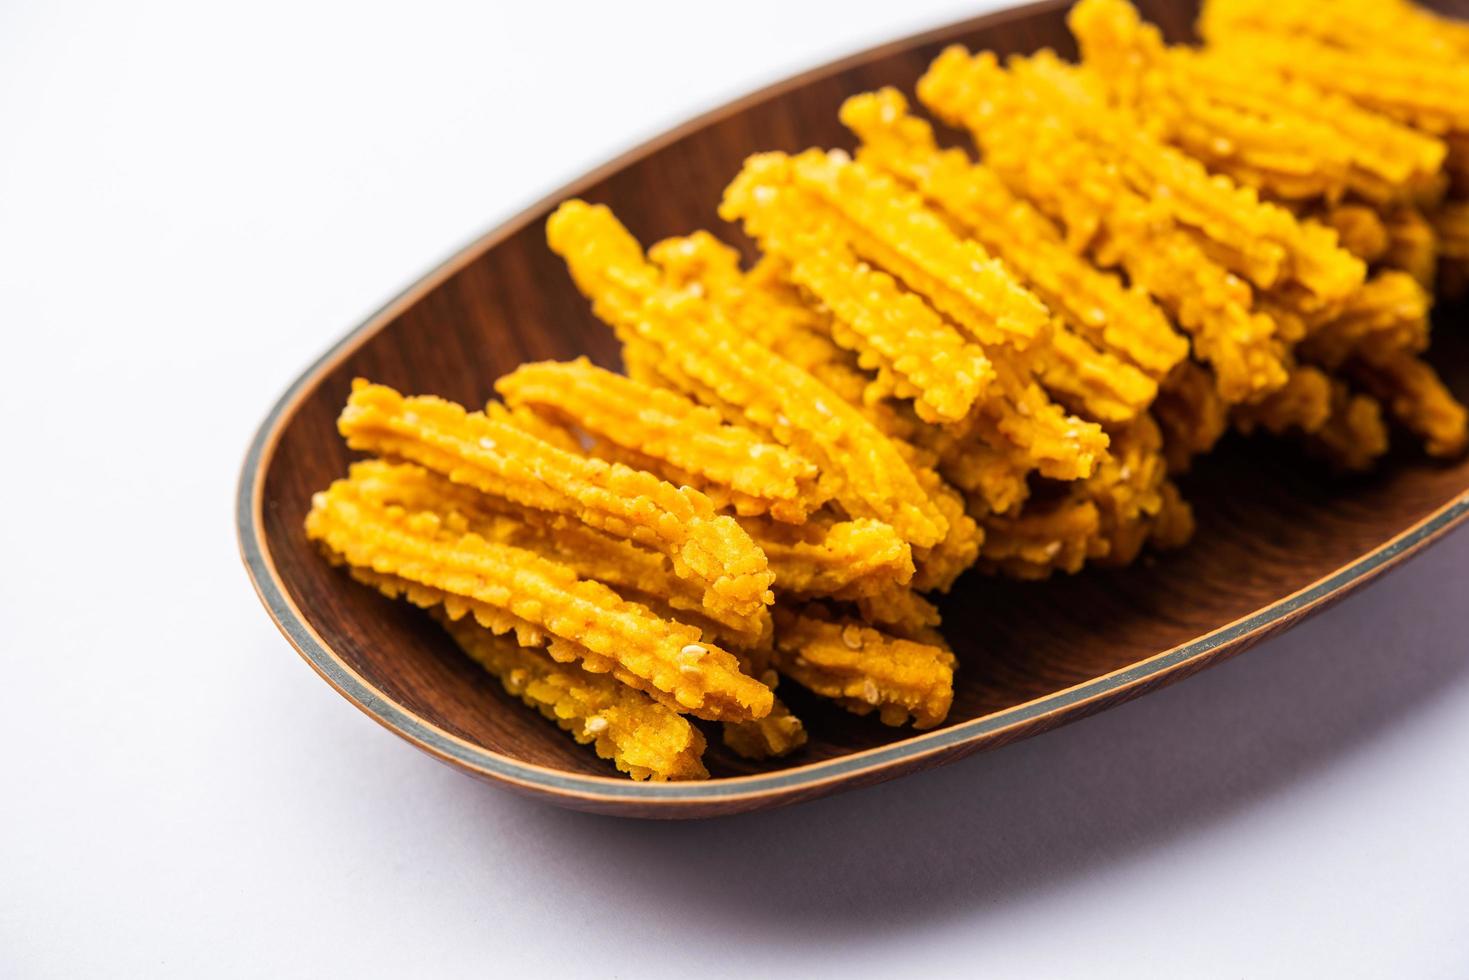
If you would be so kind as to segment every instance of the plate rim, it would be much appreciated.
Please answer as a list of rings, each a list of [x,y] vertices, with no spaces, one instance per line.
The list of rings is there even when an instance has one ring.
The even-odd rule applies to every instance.
[[[1208,633],[1112,672],[986,716],[838,757],[774,772],[690,782],[637,782],[624,777],[581,774],[525,762],[465,740],[427,721],[387,695],[345,662],[309,623],[286,589],[263,535],[264,480],[282,433],[298,406],[332,370],[422,296],[559,203],[696,130],[744,108],[894,50],[919,46],[1071,4],[1071,0],[1039,0],[964,20],[877,45],[776,82],[693,117],[597,166],[470,241],[352,328],[295,377],[259,425],[245,454],[236,489],[236,529],[240,554],[252,586],[274,623],[302,658],[341,695],[386,728],[438,759],[490,780],[575,805],[601,805],[611,812],[646,803],[666,808],[711,806],[761,798],[792,798],[806,790],[815,796],[834,783],[872,782],[917,767],[945,752],[954,760],[1035,723],[1051,728],[1086,715],[1090,706],[1109,698],[1130,699],[1151,685],[1182,678],[1314,613],[1417,553],[1469,518],[1469,488],[1463,491],[1391,539],[1293,593]]]

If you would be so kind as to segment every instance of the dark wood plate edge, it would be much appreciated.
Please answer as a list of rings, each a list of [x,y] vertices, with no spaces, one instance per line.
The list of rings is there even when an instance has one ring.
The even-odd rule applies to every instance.
[[[306,620],[284,587],[263,534],[264,480],[282,431],[297,407],[331,370],[412,304],[496,244],[603,179],[705,125],[817,79],[837,73],[892,50],[930,44],[1069,4],[1073,0],[1041,0],[935,29],[873,47],[784,80],[694,118],[630,150],[535,203],[467,245],[380,308],[321,355],[284,392],[261,423],[247,450],[236,491],[236,525],[241,558],[256,594],[283,635],[311,667],[336,690],[374,720],[436,758],[481,777],[566,806],[607,813],[668,817],[694,817],[787,803],[882,781],[1055,728],[1211,666],[1327,607],[1428,546],[1469,517],[1469,490],[1457,496],[1388,542],[1287,597],[1204,636],[1111,673],[991,715],[846,756],[768,774],[724,778],[692,783],[639,783],[619,777],[579,775],[519,761],[463,740],[426,722],[384,694],[339,658]]]

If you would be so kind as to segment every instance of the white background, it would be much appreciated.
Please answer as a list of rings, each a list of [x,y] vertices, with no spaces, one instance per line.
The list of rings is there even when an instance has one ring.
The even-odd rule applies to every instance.
[[[0,642],[0,977],[486,975],[516,967],[564,976],[807,975],[1442,977],[1469,975],[1469,641],[1469,535],[1462,534],[1334,611],[1203,676],[1070,728],[939,772],[781,812],[693,825],[642,824],[578,815],[519,800],[433,763],[340,700],[301,663],[260,610],[237,560],[231,509],[237,466],[255,424],[299,369],[354,322],[474,234],[615,152],[748,88],[865,45],[975,12],[975,4],[918,0],[829,4],[484,3],[459,5],[6,3],[0,4]]]

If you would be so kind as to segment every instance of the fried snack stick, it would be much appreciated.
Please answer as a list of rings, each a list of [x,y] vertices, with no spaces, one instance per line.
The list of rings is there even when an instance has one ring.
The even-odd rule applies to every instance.
[[[927,336],[959,337],[948,324],[955,323],[984,348],[995,382],[984,387],[977,411],[991,415],[1007,438],[1033,456],[1037,469],[1059,480],[1085,477],[1105,448],[1105,436],[1098,427],[1066,415],[1030,378],[1031,349],[1046,362],[1045,378],[1083,396],[1097,393],[1114,405],[1136,395],[1116,390],[1115,376],[1129,377],[1127,366],[1094,350],[1078,338],[1059,339],[1052,352],[1036,344],[1049,330],[1049,312],[975,241],[961,239],[911,191],[903,190],[891,179],[838,153],[809,151],[792,158],[779,153],[752,156],[726,191],[720,214],[728,220],[743,219],[747,231],[790,266],[792,278],[832,310],[837,321],[860,317],[891,324],[896,341],[911,337],[909,350],[928,359]],[[810,270],[811,255],[844,243],[858,255],[887,269],[924,300],[898,290],[893,278],[853,263],[824,280]],[[920,401],[919,416],[929,421],[956,421],[962,416],[924,411]],[[934,354],[946,358],[948,348],[936,347]]]
[[[1305,438],[1304,443],[1308,451],[1337,469],[1348,472],[1362,472],[1370,469],[1388,449],[1389,437],[1380,402],[1368,395],[1353,392],[1345,382],[1332,379],[1331,412],[1326,422]]]
[[[1382,266],[1405,271],[1427,290],[1434,290],[1439,257],[1439,232],[1417,207],[1405,206],[1394,209],[1386,215],[1384,223],[1388,234],[1388,248],[1382,259]]]
[[[722,739],[724,744],[741,757],[752,760],[761,760],[788,755],[807,742],[807,733],[801,721],[777,698],[769,715],[757,720],[722,724]],[[769,671],[768,683],[774,688],[775,671]]]
[[[1031,57],[1011,59],[1009,74],[1034,102],[1070,127],[1073,137],[1087,140],[1138,191],[1147,195],[1155,207],[1194,233],[1207,254],[1261,289],[1288,291],[1305,311],[1316,310],[1345,299],[1365,278],[1365,265],[1341,248],[1334,233],[1319,224],[1298,221],[1287,209],[1262,200],[1256,191],[1219,175],[1210,175],[1200,161],[1144,132],[1131,114],[1109,109],[1100,95],[1095,75],[1059,59],[1053,52],[1043,51]]]
[[[464,520],[466,529],[486,539],[530,551],[571,567],[580,578],[596,580],[645,605],[657,602],[668,607],[670,615],[739,646],[759,643],[770,631],[769,609],[763,608],[754,616],[738,616],[726,610],[706,610],[700,585],[676,575],[667,556],[597,530],[572,519],[519,508],[443,477],[414,464],[394,464],[379,460],[354,462],[348,474],[357,494],[379,505],[398,505],[409,511],[431,511],[445,519],[456,513]]]
[[[676,285],[701,290],[715,307],[739,328],[818,377],[882,432],[908,465],[917,482],[949,526],[942,541],[932,546],[915,547],[916,587],[946,591],[959,574],[973,564],[983,532],[966,513],[963,500],[934,469],[936,459],[907,440],[929,427],[914,415],[910,406],[892,404],[874,393],[875,385],[831,338],[833,318],[809,305],[775,262],[767,258],[747,275],[740,271],[738,254],[706,233],[699,232],[687,238],[666,240],[654,246],[649,255]],[[994,456],[987,446],[975,446],[975,455]],[[1022,488],[1027,467],[1021,466],[1017,478]],[[651,376],[657,373],[651,365],[646,369]]]
[[[1212,449],[1229,426],[1229,407],[1220,397],[1217,384],[1206,369],[1191,361],[1183,361],[1160,386],[1160,394],[1152,409],[1152,414],[1159,424],[1164,438],[1164,454],[1172,474],[1187,471],[1193,459]]]
[[[992,251],[1052,310],[1061,316],[1069,329],[1137,366],[1148,377],[1160,381],[1188,352],[1187,341],[1174,331],[1165,314],[1141,291],[1124,287],[1115,276],[1098,269],[1067,247],[1055,225],[1044,214],[1010,191],[992,170],[970,162],[961,150],[940,151],[929,123],[908,113],[907,100],[894,88],[848,98],[840,110],[842,122],[862,140],[858,160],[889,172],[915,187],[943,215]]]
[[[1210,2],[1203,22],[1210,49],[1223,58],[1233,59],[1242,71],[1256,65],[1341,95],[1361,105],[1435,136],[1469,131],[1469,65],[1376,49],[1351,50],[1325,44],[1313,39],[1245,26],[1229,25],[1209,14],[1230,5]]]
[[[1012,577],[1029,580],[1046,578],[1055,571],[1075,573],[1090,561],[1109,566],[1124,566],[1134,561],[1146,543],[1163,549],[1183,546],[1193,533],[1192,511],[1169,479],[1161,429],[1151,417],[1145,416],[1114,435],[1114,452],[1092,477],[1069,487],[1060,499],[1029,505],[1017,515],[986,519],[988,534],[981,555],[981,565]]]
[[[1463,265],[1469,265],[1469,201],[1460,200],[1445,203],[1432,213],[1432,226],[1438,237],[1439,255],[1444,259]]]
[[[987,571],[1023,580],[1043,580],[1057,570],[1074,575],[1087,561],[1104,557],[1110,546],[1102,530],[1101,514],[1096,503],[1080,490],[1074,488],[1055,501],[1031,502],[1016,515],[992,516],[982,519],[987,533],[978,566]]]
[[[1355,359],[1346,368],[1349,375],[1369,393],[1381,401],[1395,421],[1423,440],[1425,451],[1431,456],[1449,459],[1462,454],[1469,442],[1469,414],[1447,389],[1434,369],[1426,362],[1409,353],[1397,353],[1375,360]]]
[[[1293,365],[1287,384],[1254,404],[1235,406],[1231,413],[1231,420],[1238,431],[1248,435],[1260,429],[1277,436],[1292,432],[1311,434],[1327,423],[1332,413],[1332,383],[1330,377],[1319,368],[1308,364]]]
[[[1083,61],[1105,85],[1110,96],[1145,120],[1151,129],[1217,171],[1285,200],[1339,199],[1350,191],[1378,204],[1407,199],[1433,186],[1447,151],[1442,142],[1363,109],[1345,99],[1273,73],[1241,68],[1231,60],[1192,48],[1165,45],[1158,29],[1143,22],[1128,0],[1084,0],[1073,8],[1067,20],[1083,54]]]
[[[754,431],[725,423],[718,413],[665,389],[647,385],[596,367],[583,358],[567,363],[548,362],[524,365],[496,382],[496,389],[509,404],[526,407],[569,423],[589,435],[666,467],[679,484],[692,485],[715,499],[727,499],[739,515],[769,514],[777,520],[800,524],[825,502],[816,492],[816,466],[783,447],[766,442]]]
[[[436,617],[465,652],[499,680],[506,691],[554,722],[581,744],[591,744],[597,753],[635,780],[688,780],[709,778],[701,759],[706,744],[702,733],[676,712],[604,674],[592,674],[572,664],[558,663],[543,652],[518,645],[509,638],[498,636],[466,618],[454,620],[440,613]]]
[[[676,488],[650,474],[565,452],[518,428],[431,396],[406,397],[386,387],[357,380],[337,426],[351,448],[415,462],[448,476],[451,480],[530,508],[575,518],[610,534],[632,540],[668,555],[678,576],[699,580],[704,588],[704,607],[748,617],[757,615],[770,598],[769,585],[773,578],[760,551],[731,517],[717,515],[707,497],[690,488]]]
[[[526,550],[492,542],[466,529],[463,519],[383,505],[361,495],[349,478],[316,495],[306,523],[307,534],[350,565],[495,607],[579,648],[584,669],[612,676],[645,692],[666,695],[679,709],[710,720],[746,720],[765,716],[770,709],[770,690],[742,673],[733,655],[705,643],[697,629],[659,618],[645,608],[625,601],[601,583],[579,579],[570,568]]]
[[[1395,52],[1407,57],[1452,62],[1469,56],[1469,25],[1434,14],[1425,8],[1407,0],[1334,0],[1329,17],[1322,17],[1322,8],[1309,0],[1212,0],[1204,5],[1199,27],[1208,36],[1239,30],[1257,30],[1309,39],[1337,48],[1366,52]]]
[[[1378,274],[1350,299],[1339,314],[1315,328],[1298,349],[1304,358],[1334,370],[1353,356],[1375,363],[1401,353],[1415,354],[1426,349],[1429,341],[1431,297],[1408,273],[1392,270]]]
[[[1193,524],[1191,511],[1169,479],[1167,461],[1163,454],[1163,436],[1158,424],[1147,414],[1114,435],[1112,455],[1080,489],[1098,508],[1099,536],[1108,544],[1105,553],[1099,556],[1101,563],[1112,566],[1130,565],[1149,541],[1160,547],[1179,547],[1191,536]]]
[[[1335,230],[1343,247],[1371,266],[1383,260],[1387,255],[1392,244],[1388,228],[1381,213],[1365,205],[1353,203],[1328,205],[1316,215],[1318,220]]]
[[[722,215],[732,220],[743,217],[746,231],[758,240],[766,255],[780,260],[792,280],[832,313],[832,338],[896,380],[896,394],[913,397],[919,416],[934,423],[962,419],[992,384],[996,373],[984,350],[930,310],[918,296],[903,291],[893,277],[858,259],[835,215],[824,212],[820,200],[792,185],[790,160],[782,154],[761,154],[748,159],[741,173],[725,192]]]
[[[675,287],[700,289],[726,318],[765,347],[811,374],[868,418],[871,423],[891,439],[906,440],[918,420],[904,416],[878,388],[875,377],[859,363],[858,355],[838,345],[831,337],[834,328],[830,314],[807,303],[776,261],[763,257],[748,274],[741,271],[739,253],[703,230],[686,237],[666,239],[649,249],[649,258],[662,269],[667,280]]]
[[[550,418],[526,408],[513,408],[501,402],[490,401],[485,408],[485,415],[493,421],[519,428],[538,439],[566,452],[576,455],[585,455],[585,450],[573,433]]]
[[[639,345],[660,356],[643,358],[645,367],[706,404],[739,410],[750,424],[817,465],[841,506],[852,517],[871,517],[889,524],[908,542],[924,548],[939,543],[949,529],[896,448],[867,419],[811,375],[748,338],[703,298],[665,287],[632,238],[607,209],[575,201],[564,203],[547,222],[550,247],[564,258],[579,288],[590,297],[599,316],[614,327],[627,346]]]
[[[915,573],[911,548],[889,525],[870,519],[836,520],[820,515],[806,524],[797,526],[753,519],[743,521],[745,528],[765,552],[775,573],[774,588],[780,593],[806,597],[837,596],[853,598],[908,584]]]
[[[777,609],[776,660],[779,671],[818,695],[836,700],[839,705],[860,716],[876,710],[882,723],[895,726],[912,719],[915,728],[928,729],[945,720],[953,699],[954,654],[940,646],[896,638],[852,620],[832,619],[820,606],[808,606],[799,613],[784,609]]]
[[[1065,227],[1068,246],[1085,251],[1103,268],[1122,266],[1132,282],[1156,299],[1192,337],[1194,354],[1213,368],[1220,394],[1229,403],[1257,398],[1285,382],[1285,371],[1274,344],[1274,321],[1254,312],[1251,287],[1205,254],[1194,237],[1131,188],[1099,154],[1049,117],[1043,109],[1020,98],[990,53],[971,57],[961,48],[951,47],[934,62],[919,83],[919,98],[944,122],[968,129],[984,150],[986,164],[1012,188]]]

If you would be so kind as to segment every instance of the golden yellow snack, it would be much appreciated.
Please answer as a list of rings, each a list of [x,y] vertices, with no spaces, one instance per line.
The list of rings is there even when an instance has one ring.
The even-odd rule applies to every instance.
[[[1322,16],[1323,8],[1312,0],[1210,0],[1205,4],[1199,27],[1209,35],[1244,29],[1257,29],[1314,40],[1335,47],[1373,52],[1392,51],[1414,57],[1451,61],[1469,54],[1469,28],[1462,22],[1438,16],[1411,0],[1333,0],[1329,16]]]
[[[1210,1],[1203,21],[1210,48],[1244,68],[1259,65],[1350,99],[1360,105],[1434,135],[1469,130],[1469,65],[1461,56],[1458,61],[1435,61],[1409,54],[1381,50],[1349,50],[1302,37],[1249,26],[1227,26],[1208,15],[1228,5]]]
[[[1186,472],[1193,458],[1211,450],[1227,429],[1229,422],[1229,408],[1219,396],[1217,385],[1206,369],[1190,361],[1183,361],[1161,385],[1159,396],[1153,407],[1152,414],[1159,424],[1164,438],[1164,453],[1172,473]]]
[[[857,609],[862,619],[885,630],[906,638],[921,640],[941,624],[941,617],[937,608],[911,587],[894,586],[856,597],[851,602]]]
[[[1384,224],[1388,234],[1388,248],[1382,259],[1383,266],[1408,272],[1425,289],[1432,290],[1435,284],[1439,255],[1439,233],[1419,209],[1410,205],[1393,209],[1385,216]]]
[[[470,530],[462,517],[385,505],[363,494],[349,478],[316,495],[306,522],[306,533],[348,564],[493,607],[578,646],[583,653],[582,667],[594,673],[607,673],[639,689],[669,696],[679,709],[713,720],[745,720],[764,716],[770,709],[770,689],[740,672],[738,662],[728,653],[704,641],[698,629],[657,617],[642,606],[625,601],[602,583],[580,579],[571,568],[529,551],[490,541]]]
[[[764,606],[755,616],[739,616],[726,609],[713,610],[705,608],[700,584],[677,576],[666,556],[559,515],[523,509],[451,481],[414,464],[391,464],[377,459],[352,464],[349,476],[358,494],[381,505],[398,505],[410,511],[431,511],[443,517],[458,513],[467,529],[489,540],[527,550],[571,567],[579,577],[601,581],[629,599],[647,604],[654,599],[669,608],[672,616],[742,646],[758,642],[770,632],[770,615]]]
[[[885,332],[901,350],[904,339],[919,364],[953,365],[952,344],[962,342],[947,321],[957,324],[985,349],[994,379],[981,386],[978,411],[992,415],[1007,438],[1030,453],[1040,471],[1061,480],[1087,475],[1105,448],[1105,436],[1097,427],[1066,415],[1028,376],[1029,357],[1021,356],[1048,335],[1049,317],[1043,305],[975,241],[961,239],[914,194],[887,177],[840,154],[809,151],[792,158],[777,153],[753,156],[727,191],[720,213],[729,218],[744,217],[747,229],[791,266],[791,276],[802,282],[796,261],[812,250],[798,245],[801,214],[825,215],[830,236],[846,242],[858,255],[887,269],[927,302],[899,291],[891,277],[858,268],[855,288],[844,303],[841,289],[813,293],[844,323],[864,304],[873,323],[888,325]],[[1054,356],[1056,378],[1081,397],[1102,392],[1110,408],[1133,397],[1127,367],[1076,340]],[[896,362],[885,358],[873,364],[921,390],[919,416],[929,421],[957,421],[965,413],[925,410],[927,390]],[[975,365],[964,363],[960,377],[971,378]]]
[[[1345,382],[1332,380],[1331,414],[1325,423],[1305,438],[1304,443],[1311,453],[1325,460],[1334,468],[1350,473],[1368,470],[1388,449],[1389,437],[1380,402],[1368,395],[1353,392]]]
[[[1469,264],[1469,200],[1447,201],[1432,213],[1432,226],[1438,237],[1438,246],[1439,254],[1442,258],[1464,264]]]
[[[583,358],[568,363],[548,362],[524,365],[496,382],[496,389],[508,403],[557,418],[590,435],[666,467],[678,485],[692,485],[716,500],[727,498],[739,515],[768,513],[776,519],[799,524],[825,502],[817,493],[815,465],[748,429],[726,424],[718,413],[668,390],[647,385],[599,368]]]
[[[485,408],[485,415],[493,421],[519,428],[531,435],[565,452],[577,455],[585,455],[584,447],[569,430],[547,417],[527,408],[513,408],[501,402],[489,401]]]
[[[1212,170],[1286,200],[1338,199],[1350,192],[1379,204],[1409,198],[1430,188],[1444,161],[1446,149],[1441,141],[1362,108],[1341,97],[1271,71],[1197,48],[1164,46],[1158,29],[1143,22],[1127,0],[1082,0],[1067,17],[1088,68],[1092,68],[1112,98],[1135,113],[1158,136],[1181,147]]]
[[[761,760],[788,755],[806,743],[807,733],[801,721],[777,698],[769,715],[757,720],[733,723],[727,722],[722,725],[722,740],[727,747],[743,758],[754,760]]]
[[[1073,574],[1081,570],[1087,561],[1104,557],[1111,546],[1103,532],[1101,513],[1096,503],[1080,488],[1074,488],[1053,501],[1031,501],[1019,514],[987,516],[983,521],[986,531],[985,542],[981,550],[980,567],[992,572],[1023,580],[1043,580],[1056,571]]]
[[[889,525],[870,519],[836,520],[820,515],[804,525],[796,526],[755,519],[744,520],[744,527],[764,551],[775,574],[774,588],[781,594],[808,597],[832,596],[853,599],[895,586],[906,585],[915,574],[911,547]]]
[[[957,489],[950,485],[931,467],[915,465],[915,473],[947,521],[950,529],[944,539],[933,547],[915,549],[914,557],[916,569],[911,585],[919,590],[947,592],[959,576],[973,565],[983,540],[983,530],[967,511],[965,499]],[[983,450],[982,444],[971,444],[971,450]]]
[[[1304,358],[1332,369],[1337,368],[1349,358],[1358,357],[1368,361],[1380,361],[1404,353],[1418,353],[1427,348],[1430,328],[1429,316],[1432,298],[1409,273],[1390,270],[1378,274],[1350,299],[1338,314],[1315,328],[1298,349]]]
[[[1292,431],[1308,434],[1316,431],[1327,423],[1332,413],[1332,383],[1330,377],[1318,367],[1298,364],[1293,367],[1287,384],[1254,404],[1235,406],[1231,414],[1235,427],[1247,435],[1260,428],[1278,437]]]
[[[688,780],[709,778],[701,759],[705,746],[704,735],[681,715],[607,675],[590,673],[572,664],[558,663],[541,651],[520,646],[507,637],[497,636],[466,617],[455,620],[440,614],[439,619],[459,646],[501,682],[506,691],[542,713],[582,744],[591,744],[599,755],[636,780]]]
[[[1298,221],[1288,210],[1261,199],[1258,192],[1220,175],[1210,175],[1201,162],[1145,133],[1129,113],[1109,110],[1099,95],[1095,75],[1063,62],[1049,51],[1042,51],[1028,58],[1011,60],[1010,74],[1035,106],[1070,128],[1072,138],[1087,142],[1137,191],[1147,196],[1154,208],[1193,232],[1208,255],[1261,289],[1291,289],[1306,308],[1319,308],[1345,298],[1363,281],[1366,267],[1339,246],[1335,234],[1321,225]]]
[[[1097,508],[1100,538],[1106,543],[1105,552],[1098,557],[1103,564],[1117,566],[1129,565],[1150,540],[1159,547],[1180,547],[1191,533],[1192,521],[1186,505],[1176,493],[1170,498],[1167,488],[1172,487],[1163,450],[1162,432],[1153,417],[1145,415],[1114,435],[1112,456],[1081,486],[1081,491]],[[1155,533],[1155,527],[1166,518],[1171,524],[1165,532]]]
[[[853,620],[831,619],[818,607],[808,607],[800,613],[778,608],[776,631],[776,662],[780,672],[821,696],[831,698],[858,716],[877,711],[884,725],[902,725],[911,717],[915,728],[924,729],[939,725],[946,717],[953,700],[953,654],[940,646],[892,637]]]
[[[1132,281],[1156,299],[1192,337],[1195,355],[1212,367],[1222,396],[1229,402],[1245,401],[1281,386],[1287,376],[1274,341],[1274,321],[1254,311],[1251,286],[1205,253],[1193,233],[1180,227],[1172,214],[1136,192],[1117,167],[1091,144],[1074,136],[1070,120],[1050,115],[1051,99],[1037,103],[1002,70],[992,54],[969,55],[961,48],[947,48],[919,82],[920,99],[945,122],[968,129],[985,150],[985,161],[1003,180],[1063,226],[1070,247],[1087,250],[1100,267],[1124,267]],[[1266,249],[1278,259],[1279,247]]]
[[[457,482],[530,508],[576,518],[593,527],[661,551],[672,560],[677,574],[703,583],[705,608],[754,617],[771,599],[769,587],[773,578],[761,553],[731,517],[716,514],[709,499],[694,489],[675,487],[650,474],[564,452],[522,430],[431,396],[405,397],[392,389],[358,380],[339,420],[339,429],[351,448],[416,462]]]
[[[562,205],[547,223],[551,248],[565,259],[579,288],[592,299],[595,311],[627,341],[634,341],[659,354],[657,360],[642,362],[669,383],[706,404],[731,406],[741,411],[748,422],[817,464],[834,497],[850,515],[885,521],[914,546],[930,546],[943,539],[948,527],[896,449],[864,416],[810,374],[749,338],[699,296],[663,287],[656,269],[646,263],[637,244],[607,209],[573,201]]]
[[[1425,451],[1431,456],[1448,458],[1462,454],[1469,443],[1469,423],[1465,407],[1455,399],[1429,364],[1410,353],[1398,353],[1370,361],[1357,359],[1347,368],[1353,379],[1381,402],[1394,420],[1423,440]]]
[[[931,421],[953,421],[965,416],[994,379],[994,370],[982,349],[929,310],[918,296],[903,291],[892,277],[859,259],[837,214],[794,183],[793,166],[784,154],[763,154],[751,158],[724,196],[723,214],[744,219],[744,229],[758,239],[765,253],[783,263],[787,275],[833,315],[832,339],[863,356],[901,381],[899,394],[912,396],[919,415]]]
[[[1378,262],[1386,257],[1392,244],[1388,228],[1380,212],[1362,204],[1346,203],[1331,205],[1323,209],[1319,215],[1319,220],[1336,231],[1343,247],[1370,265]]]
[[[886,170],[913,186],[942,214],[999,256],[1050,309],[1065,318],[1065,325],[1104,349],[1125,358],[1154,380],[1162,379],[1188,353],[1187,341],[1174,331],[1165,314],[1141,291],[1124,287],[1115,276],[1100,270],[1067,247],[1055,225],[1025,200],[1012,193],[992,171],[973,163],[959,150],[940,151],[929,123],[908,113],[906,99],[894,88],[848,98],[841,108],[841,120],[863,141],[858,160]]]

